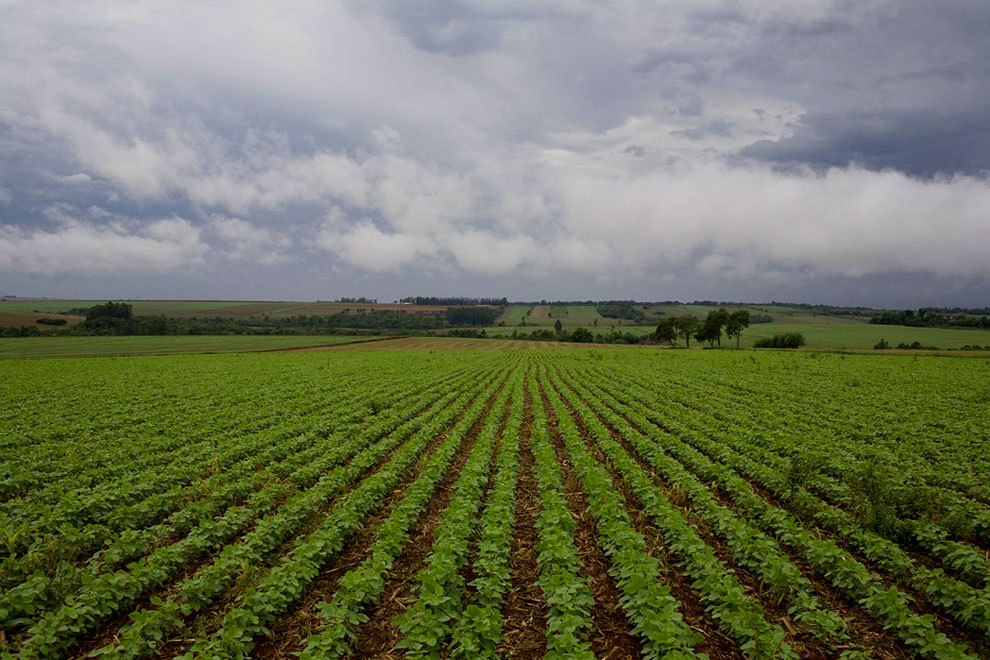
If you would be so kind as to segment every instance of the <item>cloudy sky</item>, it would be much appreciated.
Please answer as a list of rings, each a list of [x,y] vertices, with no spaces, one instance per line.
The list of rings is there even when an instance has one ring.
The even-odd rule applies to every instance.
[[[350,0],[310,2],[75,2],[12,0],[0,3],[0,289],[21,296],[119,298],[331,299],[342,296],[471,295],[534,299],[592,298],[778,300],[883,306],[990,305],[990,3],[957,1],[701,0]]]

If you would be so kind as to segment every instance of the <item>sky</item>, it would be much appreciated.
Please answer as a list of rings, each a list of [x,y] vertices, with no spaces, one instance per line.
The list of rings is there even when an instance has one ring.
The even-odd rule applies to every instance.
[[[884,307],[990,306],[990,2],[975,1],[685,0],[352,0],[308,2],[43,2],[8,0],[0,7],[0,293],[45,297],[321,300],[365,296],[387,301],[414,295],[506,296],[515,300],[591,299],[784,301]]]

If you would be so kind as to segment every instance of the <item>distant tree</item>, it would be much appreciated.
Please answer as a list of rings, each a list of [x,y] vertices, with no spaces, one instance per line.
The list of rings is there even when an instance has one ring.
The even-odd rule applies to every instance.
[[[739,343],[742,330],[750,326],[750,312],[747,310],[738,310],[729,314],[725,327],[725,332],[728,338],[736,337],[737,349],[739,348]]]
[[[720,342],[722,334],[722,329],[728,321],[729,315],[724,309],[710,311],[695,333],[695,338],[701,341],[707,341],[710,347],[714,347],[717,341],[720,347]]]
[[[592,334],[589,330],[582,327],[578,327],[572,332],[570,339],[573,342],[586,343],[590,343],[594,341],[594,338]]]
[[[657,342],[662,343],[670,343],[672,346],[676,341],[678,333],[674,318],[666,318],[659,321],[654,335]]]
[[[684,337],[687,347],[690,347],[690,338],[694,333],[698,324],[698,320],[694,315],[688,314],[674,318],[677,334]]]
[[[488,325],[492,325],[499,314],[499,310],[488,307],[448,307],[445,313],[448,324],[453,325],[476,325],[481,326]]]
[[[115,303],[111,301],[103,305],[97,305],[88,309],[86,313],[86,319],[81,325],[84,329],[97,331],[103,334],[110,333],[121,335],[134,334],[132,319],[132,306],[125,303]]]
[[[97,305],[88,309],[86,314],[87,320],[91,320],[101,318],[107,318],[127,320],[132,319],[132,305],[124,303],[115,303],[110,301],[103,305]]]
[[[562,323],[560,319],[557,319],[554,324],[555,331],[559,334],[562,330]]]

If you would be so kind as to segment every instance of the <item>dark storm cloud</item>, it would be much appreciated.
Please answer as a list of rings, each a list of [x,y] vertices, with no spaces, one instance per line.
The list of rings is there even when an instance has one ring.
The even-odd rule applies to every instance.
[[[741,155],[784,165],[809,165],[816,168],[841,167],[856,164],[875,170],[891,169],[922,177],[958,173],[978,174],[990,168],[990,114],[972,110],[969,114],[957,113],[946,116],[915,113],[836,114],[810,113],[803,117],[793,136],[776,141],[762,140],[741,150]]]
[[[837,16],[800,24],[787,21],[769,21],[751,47],[734,52],[729,70],[742,78],[753,90],[773,84],[803,105],[805,112],[788,137],[761,140],[741,150],[742,155],[778,164],[823,167],[858,164],[871,169],[892,169],[923,177],[957,173],[979,174],[990,166],[990,70],[984,64],[990,60],[990,5],[983,2],[956,2],[948,3],[867,3],[849,7],[849,19]]]

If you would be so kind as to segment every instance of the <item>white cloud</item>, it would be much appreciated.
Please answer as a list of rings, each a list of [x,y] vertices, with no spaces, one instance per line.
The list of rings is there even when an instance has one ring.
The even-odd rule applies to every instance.
[[[453,257],[461,268],[471,272],[489,275],[502,275],[515,272],[521,265],[537,262],[539,258],[539,248],[536,241],[531,236],[519,235],[504,237],[497,237],[488,232],[472,230],[447,236],[443,246]]]
[[[57,177],[60,182],[71,184],[83,184],[91,182],[93,180],[91,176],[85,173],[75,173],[75,174]]]
[[[151,222],[132,232],[117,224],[98,225],[82,220],[65,218],[59,227],[51,231],[38,229],[28,230],[12,225],[0,226],[0,271],[49,276],[70,275],[109,275],[127,272],[166,272],[181,268],[193,267],[201,263],[210,248],[200,239],[200,230],[183,218],[171,218]]]
[[[434,249],[427,237],[404,233],[385,233],[366,220],[343,230],[337,230],[331,227],[325,228],[315,237],[315,244],[320,248],[337,256],[342,262],[359,269],[377,272],[397,271],[419,259],[427,259],[434,253]]]
[[[990,234],[985,208],[990,208],[990,180],[962,175],[951,179],[920,181],[896,172],[873,172],[857,168],[834,168],[820,175],[810,171],[784,175],[762,166],[731,167],[710,164],[628,180],[568,167],[553,172],[553,184],[566,204],[562,231],[575,239],[598,239],[612,248],[614,264],[609,269],[684,266],[701,254],[700,269],[706,273],[731,267],[738,276],[749,275],[774,265],[851,277],[886,272],[927,272],[949,276],[990,275],[990,261],[984,257]]]
[[[284,263],[292,259],[288,252],[293,244],[289,237],[271,231],[240,219],[215,214],[211,219],[209,226],[213,233],[227,244],[226,256],[235,261],[248,261],[265,265]]]

